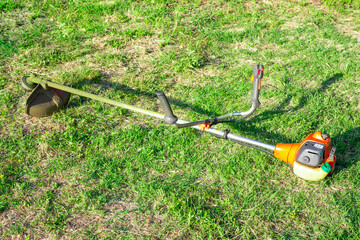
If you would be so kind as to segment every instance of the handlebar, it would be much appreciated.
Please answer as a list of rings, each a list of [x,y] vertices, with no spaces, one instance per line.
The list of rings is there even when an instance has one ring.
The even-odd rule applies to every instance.
[[[261,80],[263,76],[264,69],[264,65],[254,65],[253,72],[250,80],[253,82],[252,95],[250,101],[252,104],[251,108],[245,112],[236,112],[230,113],[217,117],[211,119],[207,119],[203,120],[180,124],[176,123],[178,119],[174,114],[165,95],[163,91],[157,91],[156,94],[163,108],[166,115],[164,119],[166,123],[170,124],[174,124],[178,128],[189,127],[201,124],[206,124],[209,126],[224,122],[233,122],[239,120],[239,119],[236,120],[218,121],[223,119],[235,116],[243,116],[240,119],[244,119],[254,113],[257,108],[260,104],[259,99],[259,93],[261,86]]]

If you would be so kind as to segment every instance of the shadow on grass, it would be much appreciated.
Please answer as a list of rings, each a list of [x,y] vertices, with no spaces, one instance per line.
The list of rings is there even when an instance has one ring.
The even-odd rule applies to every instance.
[[[124,84],[120,84],[109,81],[110,76],[105,73],[101,72],[101,77],[96,77],[92,79],[83,79],[75,83],[70,86],[79,89],[84,85],[95,84],[100,84],[100,92],[99,94],[100,96],[102,91],[110,88],[116,91],[121,91],[124,93],[131,95],[135,95],[144,97],[152,101],[157,98],[156,94],[151,92],[134,89]],[[167,97],[171,105],[175,105],[184,108],[189,108],[193,111],[207,116],[206,118],[217,115],[215,114],[217,113],[206,110],[202,108],[171,97]],[[68,107],[72,108],[78,107],[92,100],[81,96],[79,101],[70,101]],[[159,107],[161,107],[160,104],[159,102]],[[98,93],[93,93],[96,94]]]
[[[288,110],[284,110],[284,108],[290,104],[291,100],[294,97],[290,94],[287,94],[286,98],[273,110],[265,111],[260,114],[256,115],[252,120],[255,122],[263,121],[263,120],[271,118],[274,118],[275,115],[286,113],[290,111],[292,112],[297,111],[302,108],[307,104],[309,97],[319,92],[325,92],[327,88],[337,81],[341,79],[344,75],[340,73],[341,74],[336,74],[325,81],[324,81],[318,89],[310,90],[312,91],[308,92],[301,97],[299,102],[298,105],[293,107]]]
[[[360,127],[357,127],[357,128],[349,130],[341,134],[332,137],[332,145],[336,146],[337,150],[336,151],[337,158],[335,172],[335,173],[342,170],[341,169],[350,167],[352,165],[360,161]]]

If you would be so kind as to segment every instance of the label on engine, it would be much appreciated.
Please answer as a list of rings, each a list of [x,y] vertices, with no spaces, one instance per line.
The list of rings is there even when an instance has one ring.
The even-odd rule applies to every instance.
[[[315,148],[322,149],[324,148],[324,145],[316,143],[314,145]]]

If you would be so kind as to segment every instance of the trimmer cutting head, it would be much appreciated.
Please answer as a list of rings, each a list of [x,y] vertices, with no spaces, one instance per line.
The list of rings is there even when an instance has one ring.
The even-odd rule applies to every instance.
[[[28,81],[27,82],[27,77],[24,77],[21,82],[22,87],[27,90],[32,91],[30,95],[26,101],[25,111],[28,115],[36,117],[48,117],[66,107],[70,98],[70,93],[58,89],[52,88],[46,86],[42,86],[42,84],[34,84]]]

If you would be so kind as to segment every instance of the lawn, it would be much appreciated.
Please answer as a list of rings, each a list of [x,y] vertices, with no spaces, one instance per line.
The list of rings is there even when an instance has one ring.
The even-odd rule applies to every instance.
[[[1,0],[0,8],[0,239],[277,239],[360,239],[360,228],[360,4],[354,1],[277,0],[152,1],[40,0]],[[286,164],[262,152],[189,128],[177,129],[157,119],[73,95],[67,109],[47,118],[31,118],[24,113],[27,92],[20,85],[21,77],[33,73],[47,79],[129,104],[163,113],[154,91],[161,90],[166,93],[176,115],[181,119],[197,120],[249,109],[252,85],[249,81],[254,64],[263,64],[265,69],[260,96],[261,105],[254,114],[246,120],[235,123],[219,124],[216,128],[270,144],[300,142],[310,133],[320,131],[329,134],[336,149],[337,161],[334,173],[321,182],[307,182],[293,175]]]

